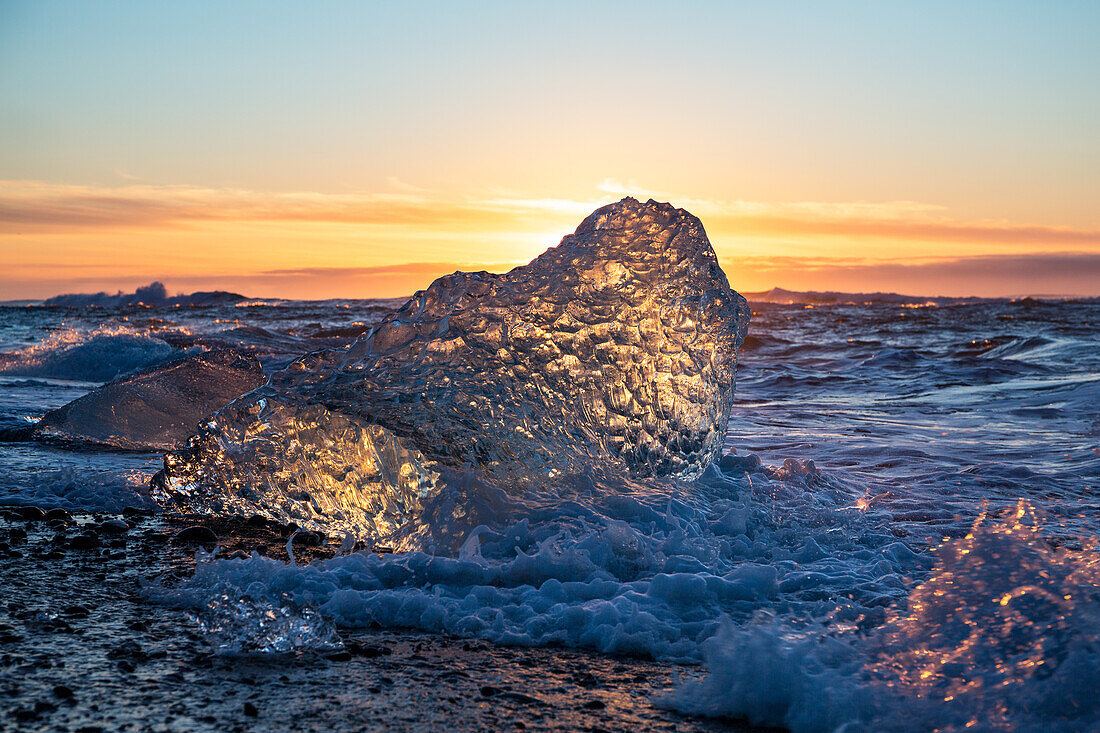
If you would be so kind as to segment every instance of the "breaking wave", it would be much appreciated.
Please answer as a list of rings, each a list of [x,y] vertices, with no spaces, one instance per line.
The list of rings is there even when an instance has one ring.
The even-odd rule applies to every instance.
[[[182,353],[171,345],[152,335],[115,327],[102,327],[94,330],[67,330],[58,332],[38,343],[18,350],[0,354],[0,374],[91,382],[106,382],[133,371],[167,360]]]

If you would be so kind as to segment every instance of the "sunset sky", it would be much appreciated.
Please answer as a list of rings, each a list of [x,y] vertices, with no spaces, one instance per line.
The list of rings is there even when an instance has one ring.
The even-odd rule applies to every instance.
[[[126,289],[160,279],[173,291],[224,288],[264,297],[360,297],[405,295],[453,269],[509,269],[555,244],[592,209],[627,195],[669,201],[701,217],[734,288],[746,291],[782,288],[957,295],[1100,294],[1100,2],[684,3],[49,2],[0,0],[0,300],[44,297],[61,292]]]

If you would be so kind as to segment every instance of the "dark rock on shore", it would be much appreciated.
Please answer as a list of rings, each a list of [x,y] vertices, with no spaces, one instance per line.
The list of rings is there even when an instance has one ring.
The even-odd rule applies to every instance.
[[[74,520],[71,514],[66,510],[59,508],[54,508],[45,513],[45,518],[49,521],[58,520],[67,523],[72,523]]]
[[[172,541],[178,544],[217,544],[218,538],[214,531],[207,527],[199,525],[195,525],[181,530],[173,536]]]
[[[14,513],[20,518],[25,521],[41,521],[47,519],[47,514],[41,509],[34,506],[21,506],[14,509]]]
[[[69,540],[69,548],[75,550],[88,550],[97,548],[101,546],[101,540],[94,535],[88,534],[81,534],[75,536]]]
[[[324,542],[324,537],[320,532],[306,531],[301,531],[294,535],[294,544],[306,547],[320,547]]]
[[[128,533],[131,527],[123,520],[116,519],[112,520],[107,520],[96,526],[100,534],[109,535],[119,535]]]

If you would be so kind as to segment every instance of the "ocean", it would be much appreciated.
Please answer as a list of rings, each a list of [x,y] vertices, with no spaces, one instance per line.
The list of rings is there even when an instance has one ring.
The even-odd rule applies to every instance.
[[[1095,730],[1100,724],[1100,568],[1095,537],[1100,527],[1100,304],[1094,301],[1005,299],[918,303],[854,296],[841,303],[752,302],[721,461],[689,479],[584,472],[504,490],[468,473],[447,478],[448,506],[423,519],[436,543],[411,544],[395,553],[349,552],[307,564],[264,556],[202,557],[191,574],[142,584],[141,603],[196,613],[196,633],[211,633],[215,649],[258,654],[249,614],[291,607],[338,630],[410,630],[515,647],[584,649],[614,658],[644,658],[699,670],[642,703],[689,717],[715,717],[798,730]],[[33,303],[0,305],[0,502],[106,515],[130,508],[160,512],[148,485],[163,463],[162,454],[47,444],[26,439],[25,432],[44,414],[123,374],[184,355],[221,347],[254,354],[269,375],[307,352],[344,347],[404,302],[370,300],[290,301],[270,300],[195,306],[48,307]]]

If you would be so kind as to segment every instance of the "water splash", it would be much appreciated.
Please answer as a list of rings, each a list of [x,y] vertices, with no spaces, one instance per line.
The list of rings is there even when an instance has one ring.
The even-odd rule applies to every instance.
[[[881,658],[868,668],[888,684],[924,698],[943,701],[947,707],[967,711],[974,724],[990,729],[1013,729],[1029,717],[1095,720],[1100,708],[1095,686],[1100,680],[1100,560],[1094,541],[1083,551],[1052,548],[1040,534],[1040,524],[1032,505],[1020,500],[1014,512],[998,523],[983,512],[965,538],[944,543],[936,552],[940,564],[931,578],[911,592],[908,612],[887,626],[881,640]]]
[[[861,730],[922,731],[1092,730],[1100,723],[1100,702],[1095,693],[1100,677],[1100,564],[1094,543],[1082,551],[1051,547],[1041,535],[1033,507],[1023,501],[1001,522],[983,514],[965,537],[945,542],[936,552],[939,563],[933,574],[910,593],[906,611],[893,614],[887,623],[865,634],[851,624],[821,623],[800,629],[771,620],[745,627],[728,623],[702,646],[709,674],[658,700],[659,704],[691,714],[738,717],[760,725],[778,725],[797,731]]]

